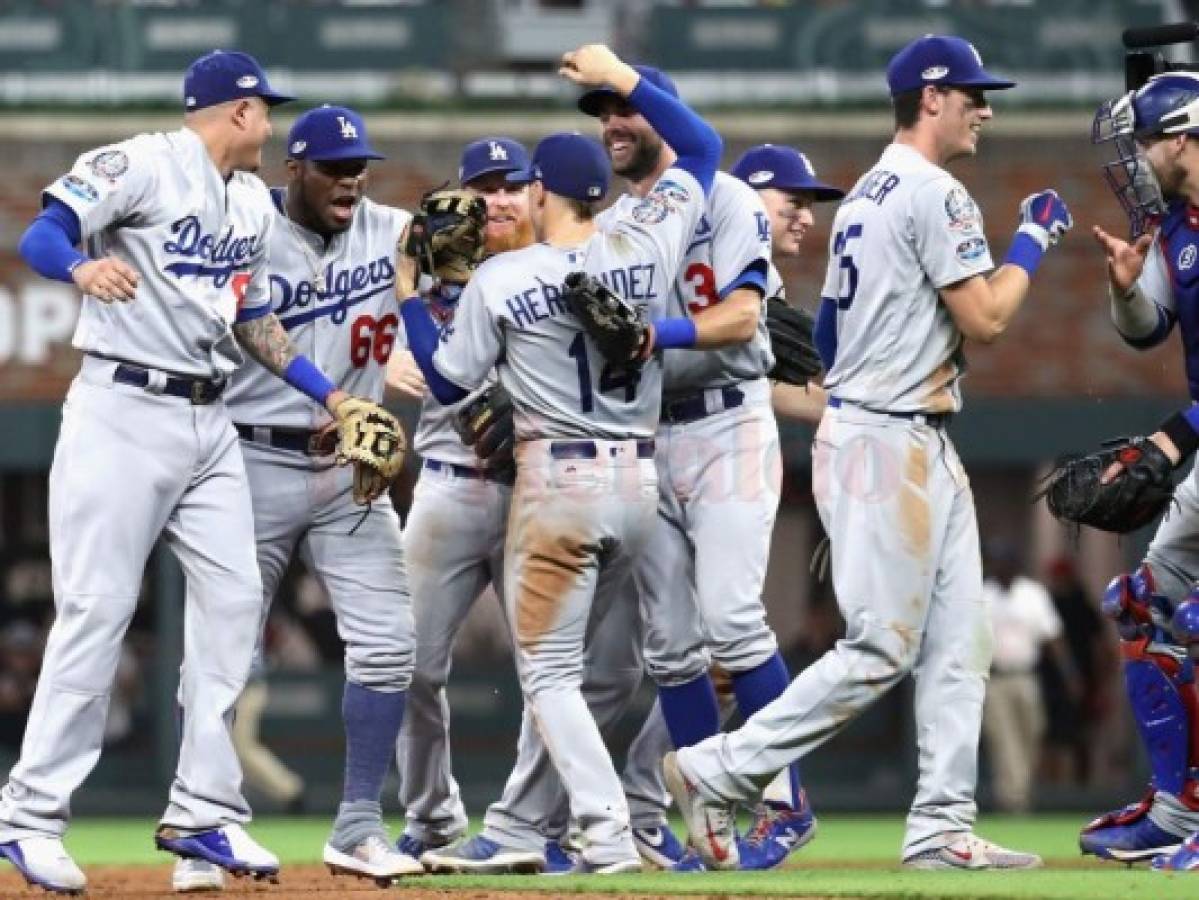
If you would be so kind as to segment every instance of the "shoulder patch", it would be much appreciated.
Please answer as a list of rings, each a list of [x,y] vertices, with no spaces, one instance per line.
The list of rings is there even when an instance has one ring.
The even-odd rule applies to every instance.
[[[1185,271],[1191,269],[1194,265],[1199,252],[1194,244],[1188,244],[1183,248],[1178,257],[1177,264],[1177,268],[1181,271]]]
[[[64,188],[73,195],[89,203],[96,203],[99,199],[99,194],[96,188],[88,182],[72,174],[67,174],[60,179]]]
[[[129,159],[125,151],[115,150],[100,152],[88,162],[89,169],[95,174],[110,181],[114,181],[127,172],[129,165]]]
[[[956,185],[945,195],[944,204],[945,213],[950,228],[958,231],[978,230],[981,224],[981,214],[975,202],[961,185]]]

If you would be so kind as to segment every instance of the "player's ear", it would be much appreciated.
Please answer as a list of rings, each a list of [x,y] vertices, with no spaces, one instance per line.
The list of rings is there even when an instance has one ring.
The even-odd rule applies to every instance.
[[[288,182],[294,182],[299,180],[302,174],[302,162],[288,157],[285,163],[285,167],[287,175]]]

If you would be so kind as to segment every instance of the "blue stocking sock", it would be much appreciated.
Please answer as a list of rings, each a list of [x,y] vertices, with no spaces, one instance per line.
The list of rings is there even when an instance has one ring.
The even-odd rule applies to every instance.
[[[405,708],[406,692],[384,692],[347,681],[343,695],[342,712],[346,738],[345,776],[342,802],[363,800],[378,801],[389,765],[393,758]]]
[[[720,728],[719,708],[714,687],[706,672],[691,681],[680,685],[670,686],[659,686],[659,696],[661,708],[672,742],[676,749],[691,746],[719,732]]]

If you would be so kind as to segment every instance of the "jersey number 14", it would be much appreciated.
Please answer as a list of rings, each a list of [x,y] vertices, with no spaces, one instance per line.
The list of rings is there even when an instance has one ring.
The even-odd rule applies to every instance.
[[[590,365],[584,333],[579,332],[569,346],[568,355],[575,360],[579,386],[580,408],[583,413],[593,412],[594,402]],[[625,403],[631,403],[635,398],[640,376],[639,368],[615,368],[607,363],[601,372],[598,386],[601,393],[613,393],[623,389]]]

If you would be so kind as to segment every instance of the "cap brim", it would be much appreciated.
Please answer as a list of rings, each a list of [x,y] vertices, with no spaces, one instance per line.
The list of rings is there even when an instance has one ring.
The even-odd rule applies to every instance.
[[[508,184],[526,184],[538,180],[538,178],[532,166],[525,168],[511,171],[507,174],[505,179]]]
[[[1013,81],[997,78],[988,73],[984,72],[974,78],[961,81],[945,82],[946,86],[953,87],[967,87],[986,90],[1004,90],[1016,87],[1017,83]]]
[[[610,98],[619,96],[614,90],[605,87],[591,89],[579,97],[577,101],[577,108],[583,113],[589,116],[596,117],[600,115],[604,102]]]
[[[797,193],[802,192],[811,194],[816,202],[829,202],[842,199],[846,194],[844,190],[818,182],[792,183],[781,183],[775,182],[768,184],[753,187],[772,187],[778,190]]]
[[[517,172],[524,171],[520,168],[508,164],[493,165],[485,166],[460,179],[460,183],[464,186],[484,176],[499,173],[504,173],[511,174]]]
[[[382,160],[387,158],[368,147],[364,153],[363,148],[347,147],[325,152],[318,155],[309,155],[301,158],[305,160],[315,162],[327,162],[349,160]]]
[[[257,95],[262,99],[271,107],[295,101],[295,97],[274,92],[262,92]]]

